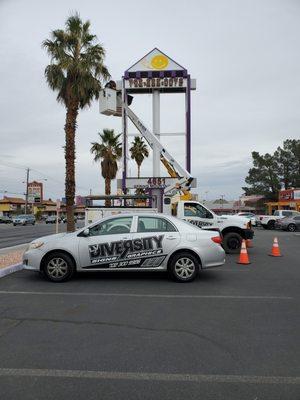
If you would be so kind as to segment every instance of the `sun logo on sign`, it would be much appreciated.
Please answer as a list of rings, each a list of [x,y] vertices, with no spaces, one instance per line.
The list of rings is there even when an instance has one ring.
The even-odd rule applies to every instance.
[[[159,55],[156,55],[152,58],[150,63],[151,63],[152,68],[159,70],[164,69],[168,66],[169,62],[168,58],[165,56],[161,54],[157,54]]]

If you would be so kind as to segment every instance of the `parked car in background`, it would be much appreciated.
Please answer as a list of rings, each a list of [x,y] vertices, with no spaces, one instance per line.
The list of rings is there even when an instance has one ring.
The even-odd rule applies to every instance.
[[[12,223],[12,219],[10,217],[6,216],[2,215],[4,216],[0,216],[0,223],[7,224]]]
[[[67,223],[67,217],[63,217],[62,220],[63,223]],[[77,223],[77,217],[74,217],[74,222]]]
[[[13,224],[14,226],[19,225],[24,225],[22,226],[29,225],[35,225],[36,220],[34,215],[29,214],[25,214],[23,215],[19,215],[13,218]]]
[[[260,218],[260,222],[263,228],[266,229],[275,229],[275,222],[285,217],[287,217],[300,216],[300,212],[299,212],[292,210],[276,210],[273,215],[269,215],[261,216]]]
[[[236,215],[241,216],[248,218],[251,222],[252,227],[253,226],[257,226],[257,219],[255,214],[250,212],[240,212]]]
[[[57,217],[55,216],[48,216],[45,221],[46,224],[52,224],[56,223],[56,219]],[[58,221],[59,223],[61,222],[61,218],[59,217],[58,216]]]
[[[275,222],[275,228],[278,229],[286,230],[290,232],[293,232],[297,230],[300,230],[300,216],[294,216],[290,217],[287,217],[280,219]]]
[[[189,282],[195,279],[202,269],[220,266],[225,263],[225,253],[221,245],[222,240],[219,232],[202,230],[184,221],[171,216],[136,213],[131,213],[105,218],[72,233],[62,233],[43,237],[32,241],[23,256],[24,269],[32,271],[42,271],[49,281],[60,282],[70,279],[76,271],[168,271],[171,277],[180,282]]]

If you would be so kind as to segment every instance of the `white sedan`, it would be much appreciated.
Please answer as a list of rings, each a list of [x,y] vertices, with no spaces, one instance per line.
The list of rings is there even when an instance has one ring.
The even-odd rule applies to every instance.
[[[200,269],[221,266],[225,261],[225,254],[221,244],[221,238],[218,232],[202,230],[182,220],[161,214],[121,214],[103,219],[72,233],[62,233],[48,236],[37,239],[30,243],[28,250],[23,254],[23,263],[26,270],[43,272],[46,278],[54,282],[61,282],[70,279],[76,271],[134,271],[167,271],[176,280],[182,282],[192,281],[197,276]]]
[[[256,215],[250,212],[240,212],[236,215],[241,216],[242,216],[249,219],[251,221],[251,225],[254,226],[258,225],[257,224],[257,219]]]

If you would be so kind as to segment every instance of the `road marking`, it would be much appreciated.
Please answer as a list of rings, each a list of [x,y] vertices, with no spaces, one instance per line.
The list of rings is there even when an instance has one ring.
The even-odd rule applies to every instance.
[[[105,380],[109,379],[114,380],[138,380],[149,381],[192,382],[201,383],[205,382],[212,383],[234,383],[271,384],[300,385],[300,377],[294,376],[263,376],[241,375],[216,375],[194,374],[178,374],[156,373],[125,372],[103,371],[68,370],[50,369],[28,369],[0,368],[0,376],[11,376],[44,377],[65,378],[90,379]]]
[[[92,293],[84,292],[50,292],[28,291],[0,291],[0,295],[29,295],[68,296],[88,296],[111,297],[121,297],[154,298],[170,298],[191,299],[195,298],[204,299],[230,299],[263,300],[292,300],[294,297],[278,296],[255,296],[233,295],[191,295],[169,294],[148,294],[126,293],[100,293],[90,292]]]

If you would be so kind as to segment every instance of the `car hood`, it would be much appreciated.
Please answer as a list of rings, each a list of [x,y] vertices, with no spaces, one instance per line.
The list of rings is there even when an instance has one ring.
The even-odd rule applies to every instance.
[[[42,237],[40,237],[32,241],[33,242],[41,241],[45,243],[47,243],[55,240],[60,239],[66,236],[71,237],[69,236],[74,236],[76,232],[67,233],[65,232],[63,233],[61,233],[49,235]]]

